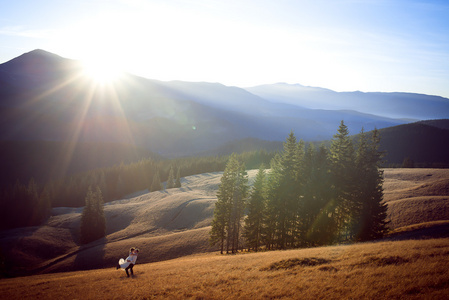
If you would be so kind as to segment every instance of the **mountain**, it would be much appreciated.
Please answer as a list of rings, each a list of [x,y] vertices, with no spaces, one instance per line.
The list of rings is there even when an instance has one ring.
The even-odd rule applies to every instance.
[[[324,95],[345,95],[324,89],[296,86],[275,85],[302,92],[309,104],[286,101],[294,95],[290,91],[283,100],[272,95],[263,95],[257,91],[260,87],[249,89],[225,86],[219,83],[170,81],[166,82],[144,78],[124,73],[120,80],[110,85],[99,85],[84,75],[81,63],[41,50],[34,50],[0,65],[0,141],[56,141],[76,143],[97,142],[128,144],[170,157],[192,155],[209,151],[241,139],[251,138],[269,141],[283,141],[290,131],[294,131],[297,137],[307,141],[316,141],[330,139],[343,119],[352,134],[359,133],[362,127],[367,131],[375,128],[383,128],[408,123],[404,118],[415,118],[415,115],[407,113],[409,109],[407,101],[393,99],[391,94],[372,94],[368,97],[361,93],[350,94],[351,104],[330,99],[328,105],[323,102],[310,109],[312,103]],[[433,113],[434,119],[448,111],[444,109],[448,99],[415,94],[413,111],[418,103],[428,118]],[[394,119],[384,114],[375,115],[378,109],[367,109],[378,106],[373,102],[386,103],[395,111],[403,112]],[[439,107],[437,111],[426,108]],[[366,107],[358,103],[366,103]]]
[[[327,89],[312,87],[307,87],[297,84],[294,85],[282,83],[267,85],[262,85],[245,89],[250,92],[261,97],[274,102],[291,104],[311,109],[355,110],[362,113],[366,113],[391,118],[395,118],[416,120],[435,119],[445,119],[449,118],[449,99],[437,96],[409,93],[384,93],[374,92],[368,93],[358,92],[337,92]]]
[[[396,126],[379,130],[381,141],[380,149],[386,152],[385,161],[389,164],[393,164],[400,165],[406,159],[412,160],[416,166],[433,167],[449,167],[449,157],[447,149],[449,148],[449,119],[443,120],[438,120],[422,121],[410,124]]]
[[[385,152],[384,161],[384,166],[401,166],[405,159],[409,159],[415,163],[415,166],[424,167],[449,167],[449,157],[446,152],[449,147],[449,119],[443,119],[439,120],[429,120],[400,125],[379,129],[380,139],[379,150]],[[229,155],[233,153],[243,153],[243,152],[264,150],[269,151],[283,151],[283,141],[267,141],[256,139],[248,138],[242,140],[234,141],[212,150],[201,154],[206,155]],[[329,148],[331,140],[322,140],[324,141],[312,142],[317,146],[323,143]],[[359,134],[352,134],[353,142],[357,145]]]
[[[245,138],[255,138],[273,141],[282,140],[292,129],[304,140],[319,140],[331,137],[341,119],[345,120],[351,129],[358,131],[363,127],[368,130],[376,127],[380,128],[405,123],[403,121],[352,111],[313,110],[289,104],[271,102],[240,88],[226,86],[216,83],[165,82],[124,74],[119,82],[112,87],[99,86],[83,75],[81,63],[41,50],[34,50],[0,65],[0,140],[26,141],[31,140],[83,142],[108,142],[133,144],[167,156],[189,155],[213,149],[232,141]]]

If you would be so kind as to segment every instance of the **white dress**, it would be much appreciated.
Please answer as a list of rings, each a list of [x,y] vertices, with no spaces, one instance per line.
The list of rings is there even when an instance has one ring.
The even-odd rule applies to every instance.
[[[135,264],[137,257],[137,255],[130,254],[126,259],[121,258],[119,261],[120,268],[122,269],[126,269],[131,263]]]

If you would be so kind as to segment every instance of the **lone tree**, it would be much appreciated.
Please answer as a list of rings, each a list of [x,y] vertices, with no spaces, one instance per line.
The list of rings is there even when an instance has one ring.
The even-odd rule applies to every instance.
[[[81,243],[86,244],[101,238],[105,236],[106,232],[106,222],[104,214],[103,205],[103,199],[101,191],[97,185],[95,192],[93,192],[91,187],[89,186],[85,200],[85,206],[81,217],[80,232],[80,237]]]

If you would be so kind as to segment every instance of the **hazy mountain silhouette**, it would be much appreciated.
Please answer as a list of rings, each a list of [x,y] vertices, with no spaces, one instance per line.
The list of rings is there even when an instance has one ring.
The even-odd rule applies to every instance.
[[[417,167],[449,167],[449,157],[446,152],[449,147],[449,119],[442,119],[440,120],[429,120],[406,124],[380,129],[379,132],[381,138],[379,150],[385,153],[384,159],[384,166],[401,166],[405,159],[413,161]],[[283,141],[267,141],[249,138],[228,143],[218,148],[203,153],[203,155],[229,155],[233,153],[243,153],[243,152],[264,150],[269,151],[283,151]],[[329,148],[331,140],[322,141],[314,142],[316,147],[323,143]],[[358,142],[359,133],[353,133],[352,137],[355,144]],[[369,135],[372,132],[365,132]]]
[[[411,159],[415,164],[415,166],[424,167],[449,167],[449,157],[448,153],[449,143],[449,119],[438,120],[422,121],[410,124],[400,125],[379,130],[381,138],[381,149],[386,152],[385,160],[390,164],[397,164],[401,165],[405,159]]]
[[[449,118],[449,99],[438,96],[434,96],[411,93],[384,93],[374,92],[368,93],[358,92],[337,92],[327,89],[312,87],[306,87],[299,84],[294,84],[276,83],[278,84],[264,85],[248,88],[248,91],[273,102],[286,103],[300,106],[306,108],[317,109],[352,110],[391,118],[412,119],[416,120]]]
[[[370,94],[354,93],[347,97],[351,102],[330,99],[333,105],[320,104],[319,109],[311,109],[304,104],[255,94],[256,88],[247,90],[215,83],[163,82],[126,74],[112,87],[98,86],[82,74],[81,63],[41,50],[34,50],[0,65],[0,141],[61,141],[84,142],[108,142],[132,144],[168,156],[190,155],[210,150],[239,139],[253,138],[271,141],[283,141],[290,131],[294,131],[297,137],[307,141],[329,139],[335,133],[340,121],[344,120],[353,135],[363,128],[367,131],[375,127],[382,128],[406,123],[406,121],[374,114],[379,109],[367,109],[387,102],[389,111],[403,112],[398,118],[408,118],[417,117],[409,113],[409,103],[400,97],[391,98],[392,94]],[[413,94],[414,111],[420,105],[429,118],[431,113],[438,119],[449,110],[444,110],[449,100],[444,98]],[[298,86],[304,93],[303,98],[312,103],[324,95],[345,95],[328,90]],[[314,92],[322,96],[313,98]],[[367,102],[365,107],[357,103]],[[428,109],[434,106],[436,111]]]

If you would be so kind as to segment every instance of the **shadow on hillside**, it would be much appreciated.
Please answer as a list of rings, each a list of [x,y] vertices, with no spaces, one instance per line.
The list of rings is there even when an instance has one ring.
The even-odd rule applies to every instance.
[[[395,241],[404,240],[421,240],[426,239],[445,238],[449,238],[449,223],[442,224],[436,224],[429,227],[423,228],[419,228],[411,230],[404,232],[400,232],[392,234],[384,239],[385,240]]]
[[[45,226],[35,226],[31,227],[24,227],[5,230],[0,232],[0,273],[0,277],[11,277],[27,275],[42,262],[62,255],[67,252],[68,248],[62,240],[70,240],[71,235],[69,233],[64,236],[55,236],[53,228]]]
[[[73,270],[86,270],[104,268],[105,247],[106,241],[104,237],[103,239],[96,241],[92,244],[81,246],[77,253],[76,253],[73,265]]]

